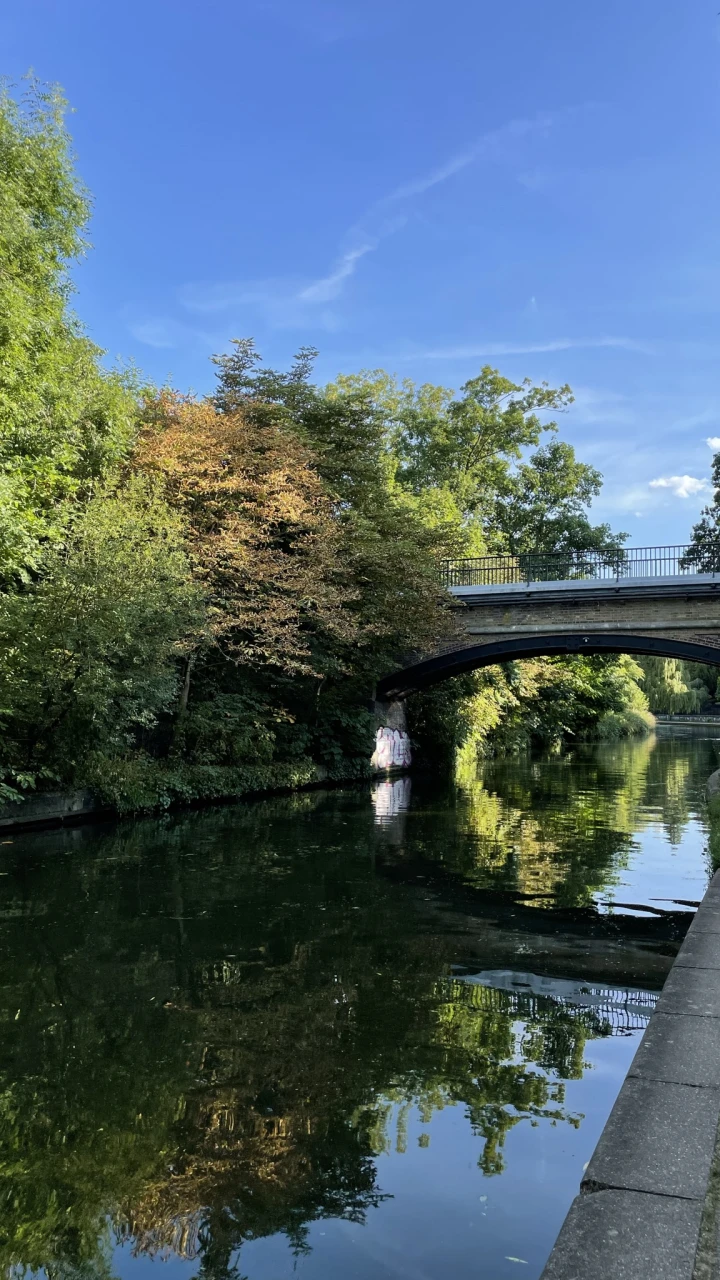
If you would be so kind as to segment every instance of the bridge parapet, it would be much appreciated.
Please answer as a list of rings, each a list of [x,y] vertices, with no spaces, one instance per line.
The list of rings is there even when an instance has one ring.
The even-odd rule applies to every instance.
[[[706,596],[720,593],[720,573],[688,573],[671,575],[545,580],[524,579],[511,582],[453,585],[448,587],[449,594],[457,601],[471,606],[486,601],[506,604],[513,601],[528,600],[545,601],[571,599],[580,602],[592,599],[632,598],[645,599],[678,596],[688,598],[692,595]]]
[[[614,547],[596,551],[524,552],[513,555],[500,555],[451,559],[443,562],[442,571],[444,584],[451,589],[462,587],[494,587],[528,583],[571,581],[619,581],[629,579],[649,579],[720,574],[720,555],[712,551],[700,549],[692,544],[674,544],[644,548]]]

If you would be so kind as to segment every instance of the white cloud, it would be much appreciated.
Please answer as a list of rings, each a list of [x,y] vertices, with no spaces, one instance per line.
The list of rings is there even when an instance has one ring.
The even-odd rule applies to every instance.
[[[347,247],[327,274],[309,282],[293,279],[241,282],[207,286],[189,285],[180,292],[180,303],[193,312],[210,312],[242,307],[257,307],[271,324],[278,327],[289,327],[307,323],[308,309],[334,301],[340,296],[346,283],[354,274],[361,259],[377,249],[382,242],[407,224],[409,214],[394,211],[447,181],[483,157],[498,163],[506,163],[512,158],[513,146],[523,139],[548,130],[554,121],[551,115],[539,115],[533,118],[513,121],[481,136],[476,142],[425,174],[401,184],[371,205],[345,235]],[[332,316],[321,317],[325,327],[335,327]],[[602,345],[614,345],[611,339]],[[565,349],[561,346],[541,349]]]
[[[345,253],[341,258],[337,266],[326,276],[317,280],[299,293],[298,300],[306,302],[327,302],[335,299],[341,293],[344,282],[355,272],[358,261],[375,247],[373,243],[367,243]]]
[[[655,489],[668,489],[676,496],[684,499],[698,494],[708,489],[709,485],[707,480],[695,478],[688,475],[677,476],[659,477],[649,482],[649,487]]]
[[[632,514],[637,515],[648,507],[652,500],[652,496],[648,492],[648,488],[646,484],[633,483],[624,489],[609,485],[603,489],[602,498],[602,505],[607,511],[616,512],[626,515]]]
[[[155,319],[136,323],[130,325],[130,331],[133,337],[144,344],[159,349],[170,349],[176,345],[176,336],[171,331],[172,327],[171,322],[160,319]]]
[[[720,437],[716,436],[711,436],[706,439],[706,445],[714,451],[720,450]]]
[[[635,427],[638,420],[638,410],[631,398],[616,391],[606,388],[573,384],[574,402],[571,409],[573,423],[585,425],[601,424],[606,428],[611,425],[629,427]],[[615,461],[615,446],[604,433],[593,433],[583,446],[586,454],[590,451],[600,456],[607,457],[609,447],[613,451],[611,456]],[[623,434],[622,450],[626,453],[627,445],[627,437]]]
[[[503,356],[558,352],[571,349],[614,348],[622,349],[648,355],[653,354],[651,346],[633,339],[613,336],[597,338],[577,339],[566,338],[534,343],[492,343],[432,349],[414,354],[405,358],[412,359],[464,360],[488,356]]]

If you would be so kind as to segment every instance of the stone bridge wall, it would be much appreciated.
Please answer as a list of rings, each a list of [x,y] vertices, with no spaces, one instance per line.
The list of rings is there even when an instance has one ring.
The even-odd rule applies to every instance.
[[[457,610],[457,634],[431,654],[417,654],[399,671],[378,682],[378,696],[382,699],[402,698],[412,691],[471,668],[516,658],[581,651],[671,654],[697,661],[720,661],[720,581],[712,575],[695,574],[663,578],[607,580],[570,580],[561,582],[454,587],[449,590]],[[462,652],[473,649],[473,654],[463,661]]]
[[[661,579],[655,586],[596,586],[592,584],[535,584],[524,591],[490,588],[483,595],[479,591],[453,592],[460,608],[459,622],[464,635],[447,646],[447,650],[500,639],[506,636],[579,632],[592,634],[626,632],[636,635],[664,635],[670,638],[720,647],[720,593],[715,583],[670,591]]]

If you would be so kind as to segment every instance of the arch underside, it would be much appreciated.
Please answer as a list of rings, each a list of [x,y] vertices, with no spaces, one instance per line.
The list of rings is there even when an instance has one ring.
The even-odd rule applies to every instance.
[[[376,695],[379,700],[400,699],[452,677],[486,666],[509,661],[549,656],[617,654],[621,653],[674,658],[720,666],[720,647],[657,635],[552,633],[548,635],[514,637],[471,646],[440,654],[397,671],[378,682]]]

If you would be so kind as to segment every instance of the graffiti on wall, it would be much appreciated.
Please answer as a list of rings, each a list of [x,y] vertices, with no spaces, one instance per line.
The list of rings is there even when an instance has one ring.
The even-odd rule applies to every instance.
[[[407,767],[412,763],[411,746],[408,734],[402,731],[385,727],[377,730],[375,750],[372,757],[371,764],[376,769],[388,769],[400,767]]]

